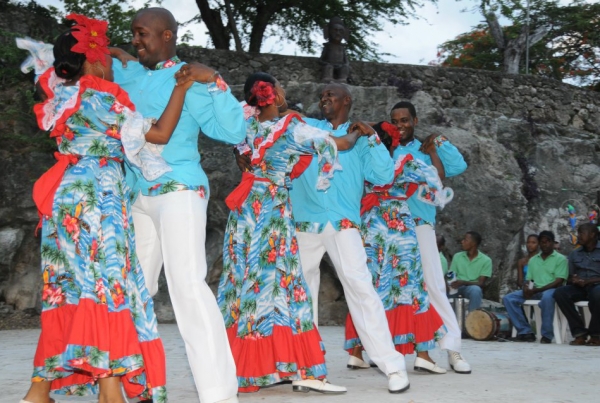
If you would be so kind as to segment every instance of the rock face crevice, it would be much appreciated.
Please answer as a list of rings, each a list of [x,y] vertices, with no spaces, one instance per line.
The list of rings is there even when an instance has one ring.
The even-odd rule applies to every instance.
[[[470,167],[463,175],[444,181],[455,191],[455,200],[439,213],[436,231],[445,235],[450,253],[461,250],[458,242],[466,231],[475,230],[481,233],[484,240],[480,249],[493,259],[493,276],[485,288],[485,298],[498,301],[501,295],[515,288],[516,266],[526,235],[548,229],[555,232],[565,254],[571,250],[566,205],[571,203],[577,210],[579,222],[583,222],[589,206],[595,202],[600,183],[600,94],[550,80],[527,76],[511,76],[493,72],[420,66],[353,62],[352,70],[353,119],[376,121],[387,119],[392,105],[406,98],[416,105],[420,121],[416,133],[419,138],[434,133],[444,134],[461,150]],[[41,291],[39,240],[33,236],[37,215],[31,197],[31,185],[53,162],[52,153],[27,146],[0,149],[0,299],[20,309],[39,307]],[[249,73],[265,70],[277,77],[286,89],[289,102],[307,115],[318,116],[319,68],[318,59],[264,54],[252,54],[182,47],[179,52],[184,60],[197,60],[221,70],[237,98],[242,99],[242,84]],[[239,181],[240,174],[234,160],[231,147],[201,136],[200,145],[203,166],[210,180],[211,198],[209,205],[206,246],[209,269],[207,279],[213,290],[217,287],[222,266],[222,246],[228,210],[223,200]],[[342,324],[347,311],[342,289],[327,260],[322,263],[322,287],[319,295],[321,324]],[[3,142],[11,136],[27,136],[35,139],[35,126],[5,120],[0,126]],[[159,292],[155,297],[158,316],[161,321],[174,321],[164,277]],[[31,85],[23,84],[18,89],[0,91],[3,109],[23,101],[22,95]]]

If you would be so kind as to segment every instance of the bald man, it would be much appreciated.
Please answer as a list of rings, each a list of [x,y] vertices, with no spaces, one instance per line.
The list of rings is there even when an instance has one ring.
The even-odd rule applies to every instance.
[[[207,266],[205,252],[206,211],[209,197],[208,179],[201,166],[198,145],[199,131],[214,139],[233,144],[241,142],[246,137],[242,109],[217,71],[207,66],[195,64],[195,78],[201,83],[196,83],[188,90],[180,120],[171,138],[162,151],[162,155],[172,169],[155,181],[147,181],[136,167],[126,165],[126,177],[135,201],[132,210],[136,233],[137,252],[145,277],[146,285],[152,295],[157,292],[159,275],[163,264],[174,311],[185,346],[197,390],[202,403],[237,402],[237,381],[234,363],[228,342],[222,317],[213,294],[206,282]],[[133,43],[138,55],[138,61],[128,61],[125,68],[121,63],[114,63],[115,81],[126,90],[139,111],[146,117],[159,118],[166,106],[175,84],[174,74],[185,65],[176,55],[177,24],[170,11],[160,8],[149,8],[138,12],[132,23]]]
[[[339,161],[343,168],[330,180],[331,186],[327,191],[317,191],[318,164],[315,159],[300,177],[294,180],[290,194],[297,226],[297,235],[302,268],[312,295],[315,323],[318,323],[318,299],[320,280],[320,263],[325,251],[330,256],[344,289],[346,300],[356,329],[369,356],[388,377],[388,389],[390,393],[399,393],[408,389],[409,385],[403,355],[396,351],[390,333],[383,305],[374,288],[368,267],[366,254],[358,228],[360,224],[360,202],[366,180],[376,185],[385,185],[393,180],[394,164],[387,150],[373,130],[371,137],[361,137],[353,148],[339,153]],[[330,131],[336,136],[346,135],[350,125],[349,114],[353,100],[346,86],[339,84],[330,84],[325,86],[320,96],[319,106],[326,119],[320,120],[305,118],[307,124]]]

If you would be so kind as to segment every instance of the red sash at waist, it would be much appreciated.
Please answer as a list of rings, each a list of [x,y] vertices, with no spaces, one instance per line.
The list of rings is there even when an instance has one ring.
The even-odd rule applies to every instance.
[[[270,180],[265,178],[256,177],[253,173],[248,172],[244,172],[242,175],[242,179],[239,185],[229,194],[225,200],[225,202],[229,209],[233,211],[237,209],[239,213],[243,204],[247,198],[250,192],[255,181],[264,182],[270,182]]]
[[[376,206],[380,206],[380,200],[406,200],[416,192],[418,185],[414,183],[410,183],[406,192],[406,196],[392,196],[387,194],[377,193],[370,193],[364,196],[361,200],[361,210],[360,212],[361,216],[365,213],[369,211]]]

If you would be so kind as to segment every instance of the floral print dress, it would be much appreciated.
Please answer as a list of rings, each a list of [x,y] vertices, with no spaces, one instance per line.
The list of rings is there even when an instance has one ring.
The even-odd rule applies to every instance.
[[[363,199],[361,212],[362,218],[361,232],[366,250],[368,267],[372,275],[373,284],[384,306],[393,340],[397,350],[403,354],[410,354],[415,351],[426,351],[434,348],[435,344],[445,333],[445,327],[439,315],[429,303],[426,285],[424,281],[414,222],[411,216],[406,200],[411,195],[430,204],[442,206],[452,198],[451,188],[443,188],[436,170],[408,154],[400,156],[395,163],[395,178],[392,184],[384,186],[375,186],[366,182],[366,195]],[[346,323],[346,339],[344,348],[350,352],[361,344],[349,314]]]
[[[135,242],[127,188],[121,163],[124,157],[121,140],[121,129],[134,108],[126,94],[117,85],[85,74],[75,86],[68,86],[49,69],[39,80],[48,99],[34,108],[40,127],[50,130],[58,145],[57,160],[66,162],[58,178],[58,187],[45,195],[52,199],[51,215],[42,215],[41,252],[43,284],[41,324],[42,329],[34,362],[33,381],[51,381],[51,388],[55,393],[69,395],[86,395],[98,392],[98,378],[120,376],[127,396],[166,402],[166,378],[164,349],[158,334],[152,299],[145,287],[144,278],[135,253]],[[55,165],[39,182],[55,174]],[[34,195],[41,190],[34,188]]]
[[[315,155],[319,162],[319,177],[317,188],[323,190],[329,187],[329,180],[337,168],[337,149],[328,132],[305,125],[296,113],[281,119],[260,123],[254,116],[247,119],[247,141],[238,147],[240,152],[250,154],[253,172],[244,174],[242,182],[226,200],[231,210],[226,229],[223,256],[223,269],[217,298],[225,323],[237,370],[240,392],[254,392],[260,387],[286,380],[315,379],[326,377],[326,368],[321,339],[313,321],[312,302],[301,268],[293,216],[288,191],[293,177],[299,173],[293,169],[306,154]]]

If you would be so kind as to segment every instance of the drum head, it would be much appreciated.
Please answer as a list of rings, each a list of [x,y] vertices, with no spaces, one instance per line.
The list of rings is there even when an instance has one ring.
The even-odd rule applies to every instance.
[[[486,311],[477,309],[469,314],[465,321],[466,332],[475,340],[488,340],[492,338],[496,330],[494,321],[489,313]]]

